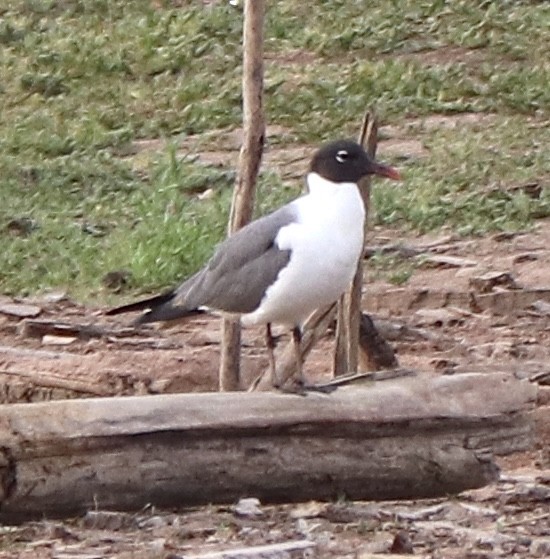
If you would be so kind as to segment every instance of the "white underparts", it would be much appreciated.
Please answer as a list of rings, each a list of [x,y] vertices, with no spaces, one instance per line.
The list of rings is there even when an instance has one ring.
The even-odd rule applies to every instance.
[[[333,183],[311,172],[307,178],[310,193],[294,201],[298,217],[297,221],[282,228],[276,238],[276,244],[282,250],[291,250],[290,262],[279,274],[274,284],[270,287],[257,310],[242,316],[243,325],[274,323],[301,325],[313,311],[335,301],[349,287],[355,272],[357,263],[362,251],[365,213],[362,199],[356,183]]]

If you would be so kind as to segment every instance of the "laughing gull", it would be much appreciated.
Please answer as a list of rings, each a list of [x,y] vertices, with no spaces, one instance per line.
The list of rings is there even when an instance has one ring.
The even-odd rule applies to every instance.
[[[377,175],[399,181],[400,175],[396,170],[371,159],[359,144],[345,139],[325,145],[314,154],[306,179],[309,192],[275,211],[250,223],[223,241],[203,268],[174,289],[154,297],[107,311],[107,315],[146,310],[134,323],[138,324],[176,320],[206,312],[238,316],[244,326],[266,325],[266,341],[273,386],[280,387],[276,374],[274,352],[276,340],[270,327],[274,323],[291,327],[296,361],[296,381],[303,384],[301,348],[302,325],[315,310],[334,303],[350,285],[363,249],[365,210],[357,183],[365,175]]]

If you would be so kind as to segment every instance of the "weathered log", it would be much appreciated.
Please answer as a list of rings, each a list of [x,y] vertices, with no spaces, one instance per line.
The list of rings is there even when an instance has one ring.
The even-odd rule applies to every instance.
[[[303,396],[268,393],[210,393],[60,401],[0,406],[0,522],[12,523],[35,517],[71,515],[95,508],[135,510],[148,504],[171,507],[234,501],[243,496],[254,496],[266,502],[331,499],[344,495],[352,499],[386,499],[436,497],[483,485],[495,479],[498,471],[489,453],[508,453],[530,447],[533,431],[529,412],[536,399],[536,386],[501,373],[409,378],[342,388],[329,395],[313,393]]]

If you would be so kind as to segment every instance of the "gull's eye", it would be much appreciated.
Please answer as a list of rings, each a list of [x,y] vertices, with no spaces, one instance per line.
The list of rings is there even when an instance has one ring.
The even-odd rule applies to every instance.
[[[336,155],[336,159],[339,163],[343,163],[348,159],[349,155],[348,151],[344,150],[339,150]]]

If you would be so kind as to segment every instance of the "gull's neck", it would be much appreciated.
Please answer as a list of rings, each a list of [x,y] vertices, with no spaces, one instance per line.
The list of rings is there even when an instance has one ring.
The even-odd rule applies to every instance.
[[[314,172],[309,172],[306,177],[306,181],[309,194],[315,196],[332,196],[343,190],[357,189],[357,184],[352,182],[335,183],[322,177],[322,176]]]

